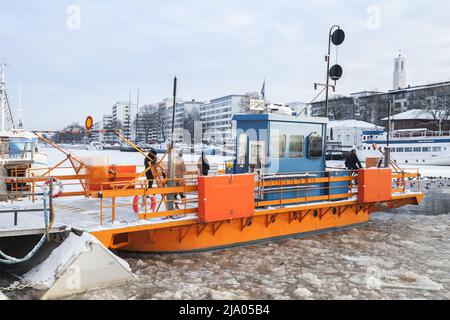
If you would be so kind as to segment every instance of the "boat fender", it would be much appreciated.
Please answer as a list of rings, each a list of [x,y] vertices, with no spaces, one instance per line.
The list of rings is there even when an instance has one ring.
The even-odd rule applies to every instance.
[[[45,182],[45,186],[49,187],[51,183],[52,184],[53,182],[53,191],[52,198],[56,198],[61,196],[63,192],[63,185],[61,181],[55,178],[50,178]],[[55,184],[57,188],[55,190]]]

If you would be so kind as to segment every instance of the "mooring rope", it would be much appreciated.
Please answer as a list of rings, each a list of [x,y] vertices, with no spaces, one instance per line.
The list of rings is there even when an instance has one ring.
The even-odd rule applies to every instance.
[[[43,203],[44,208],[44,213],[45,233],[39,241],[29,253],[22,258],[17,258],[10,256],[6,254],[0,250],[0,255],[5,259],[0,259],[0,263],[7,264],[15,264],[25,262],[32,258],[45,242],[47,238],[49,232],[50,216],[50,210],[48,207],[48,199],[50,195],[48,190],[44,190]]]

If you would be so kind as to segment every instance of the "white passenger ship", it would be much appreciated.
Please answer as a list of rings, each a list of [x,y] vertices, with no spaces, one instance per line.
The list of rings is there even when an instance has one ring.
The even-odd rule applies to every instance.
[[[391,152],[391,159],[399,164],[424,165],[450,166],[450,132],[441,132],[431,131],[427,129],[409,129],[405,130],[398,130],[391,132],[389,140],[389,145]],[[377,149],[387,147],[387,133],[383,131],[364,131],[362,143],[357,146],[357,153],[360,160],[364,162],[367,157],[382,157],[381,152]]]

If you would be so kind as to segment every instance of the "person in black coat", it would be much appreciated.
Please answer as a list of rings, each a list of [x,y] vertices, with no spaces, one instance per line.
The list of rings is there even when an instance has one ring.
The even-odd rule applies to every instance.
[[[202,152],[202,154],[198,161],[197,166],[199,170],[199,173],[204,176],[207,176],[210,169],[210,167],[208,159],[206,157],[204,152]]]
[[[152,165],[156,164],[157,160],[157,153],[155,149],[151,148],[147,156],[144,161],[145,168],[147,171],[146,172],[146,177],[148,181],[148,187],[149,189],[152,188],[153,184],[154,178],[152,170],[147,170],[150,167],[150,165]]]
[[[358,158],[356,153],[356,149],[352,149],[350,155],[348,156],[347,157],[345,161],[345,165],[348,170],[357,170],[361,168],[362,168],[362,166],[359,159]]]

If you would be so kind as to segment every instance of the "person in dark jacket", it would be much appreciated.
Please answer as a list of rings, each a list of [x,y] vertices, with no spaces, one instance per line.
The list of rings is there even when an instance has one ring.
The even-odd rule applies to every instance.
[[[202,176],[207,176],[210,169],[210,167],[208,159],[206,157],[204,152],[202,152],[202,154],[198,161],[197,166],[199,170],[199,174],[204,175]]]
[[[147,170],[151,165],[152,165],[156,164],[157,160],[157,153],[155,149],[152,148],[151,147],[147,156],[144,161],[145,168],[147,171],[146,172],[146,177],[148,181],[148,187],[149,189],[152,188],[154,180],[154,178],[152,170]]]
[[[356,153],[356,149],[352,149],[350,155],[348,156],[347,157],[345,161],[345,165],[348,170],[357,170],[361,168],[362,168],[362,166],[359,159],[358,158]]]

